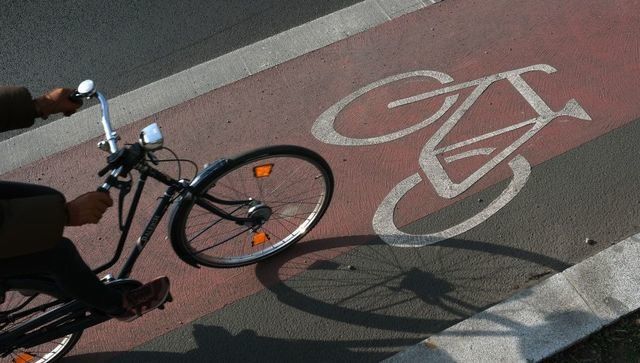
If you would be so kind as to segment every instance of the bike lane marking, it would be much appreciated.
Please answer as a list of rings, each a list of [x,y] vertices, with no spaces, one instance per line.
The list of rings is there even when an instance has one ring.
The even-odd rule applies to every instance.
[[[591,121],[590,117],[575,99],[570,99],[561,111],[553,111],[522,78],[522,74],[533,71],[553,73],[557,70],[548,65],[542,64],[484,77],[474,81],[446,87],[390,102],[386,108],[390,110],[474,86],[473,90],[461,104],[442,124],[426,143],[420,154],[419,163],[424,173],[439,196],[450,199],[462,194],[557,117],[565,116]],[[473,216],[456,225],[439,232],[419,235],[410,234],[400,231],[394,222],[394,212],[397,204],[409,191],[423,180],[418,172],[398,183],[381,203],[373,219],[374,230],[381,239],[390,245],[398,247],[421,247],[454,237],[469,230],[489,218],[515,197],[523,187],[530,173],[530,165],[522,155],[516,155],[508,164],[513,173],[513,181],[500,195],[485,208]],[[537,117],[447,146],[439,147],[443,139],[452,131],[485,91],[495,83],[507,79],[536,113]],[[366,86],[344,98],[323,113],[313,125],[312,132],[316,138],[328,144],[343,146],[374,145],[393,141],[411,134],[438,121],[455,105],[459,94],[450,95],[445,98],[441,107],[432,115],[419,123],[402,130],[381,136],[368,138],[354,138],[346,137],[337,132],[335,123],[340,113],[364,95],[392,82],[418,77],[434,78],[442,84],[450,83],[454,80],[444,73],[431,71],[416,71],[389,77]],[[458,183],[451,180],[438,156],[454,150],[508,133],[530,125],[531,128],[465,179]],[[470,157],[494,154],[495,147],[473,149],[443,158],[445,164]]]
[[[485,1],[482,6],[451,0],[408,15],[366,32],[207,94],[120,129],[123,140],[136,140],[139,129],[154,120],[163,127],[166,145],[201,165],[211,161],[212,156],[232,155],[258,146],[283,143],[301,144],[319,151],[332,165],[337,182],[333,203],[323,221],[302,243],[312,243],[316,239],[373,234],[371,222],[380,203],[398,182],[418,171],[420,151],[439,125],[435,124],[393,142],[356,148],[327,145],[313,138],[311,130],[316,119],[339,100],[366,85],[388,76],[422,69],[445,72],[458,82],[474,80],[489,75],[537,64],[548,64],[559,70],[551,75],[526,74],[525,79],[552,110],[560,110],[571,99],[576,99],[593,121],[585,122],[567,118],[553,123],[517,150],[534,166],[633,120],[638,114],[639,95],[633,91],[638,82],[638,49],[627,45],[638,33],[638,5],[631,1],[620,1],[613,3],[567,1],[542,8],[530,2]],[[120,323],[112,322],[88,331],[74,353],[109,352],[128,349],[178,326],[265,288],[255,277],[255,266],[232,270],[195,270],[178,260],[163,239],[167,231],[158,230],[134,271],[134,277],[144,280],[165,272],[172,278],[175,301],[165,312],[155,312],[126,328]],[[103,160],[92,141],[6,174],[4,179],[37,182],[57,187],[71,197],[94,188],[101,181],[97,178],[71,177],[81,171],[98,170]],[[486,102],[469,111],[468,118],[484,116],[487,124],[469,124],[443,140],[452,145],[512,124],[516,115],[525,121],[535,115],[519,113],[526,104],[512,89],[498,87],[485,92]],[[444,200],[423,182],[396,207],[396,222],[399,226],[429,214],[509,177],[510,170],[505,161],[457,198]],[[110,214],[102,225],[69,230],[69,236],[78,243],[82,253],[93,264],[104,261],[105,252],[93,240],[105,241],[116,224],[114,216]],[[433,84],[417,85],[408,83],[377,97],[388,98],[387,102],[364,104],[352,109],[355,114],[383,109],[400,95],[413,96],[412,87],[433,90]],[[295,260],[297,266],[307,266],[317,259],[329,259],[353,247],[344,246]],[[462,178],[481,164],[472,160],[485,154],[461,159],[460,171],[450,171],[451,175]],[[424,114],[417,103],[400,111],[419,120]],[[493,146],[477,144],[479,150],[509,145],[513,139],[494,140]],[[156,199],[149,197],[141,202],[142,211],[152,209]],[[373,136],[388,133],[380,124],[367,130]],[[492,110],[489,99],[501,100],[503,104]],[[142,230],[144,220],[134,226],[132,237]],[[161,188],[152,185],[149,195],[159,196]],[[398,118],[388,117],[395,128]]]

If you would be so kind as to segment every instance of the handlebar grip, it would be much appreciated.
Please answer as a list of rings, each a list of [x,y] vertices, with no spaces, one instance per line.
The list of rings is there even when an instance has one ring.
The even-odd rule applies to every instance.
[[[118,184],[117,177],[116,177],[112,174],[107,177],[107,178],[102,185],[97,188],[97,191],[102,192],[107,192],[109,191],[111,187],[115,186]]]
[[[74,103],[82,105],[83,103],[81,94],[76,90],[70,95],[69,94],[69,99]]]

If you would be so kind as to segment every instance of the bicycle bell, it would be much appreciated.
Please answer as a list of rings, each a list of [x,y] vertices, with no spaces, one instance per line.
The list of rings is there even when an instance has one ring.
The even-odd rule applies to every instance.
[[[86,80],[82,82],[81,82],[76,91],[76,95],[80,97],[89,99],[89,98],[93,97],[96,92],[95,83],[91,80]]]

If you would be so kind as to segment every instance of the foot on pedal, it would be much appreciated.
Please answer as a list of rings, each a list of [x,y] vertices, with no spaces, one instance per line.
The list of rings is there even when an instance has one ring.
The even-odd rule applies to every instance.
[[[127,321],[132,321],[146,313],[159,307],[169,300],[169,289],[170,285],[167,277],[163,276],[155,279],[141,286],[130,291],[125,292],[124,297],[124,303],[125,313],[115,316],[118,320]]]

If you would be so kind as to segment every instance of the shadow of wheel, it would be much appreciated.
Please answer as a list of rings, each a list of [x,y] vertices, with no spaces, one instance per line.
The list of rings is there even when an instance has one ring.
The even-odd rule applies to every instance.
[[[256,274],[261,283],[283,303],[307,313],[333,320],[372,328],[426,334],[438,332],[502,300],[518,288],[487,286],[484,282],[510,276],[525,261],[539,266],[541,270],[561,271],[569,267],[567,263],[548,256],[508,246],[468,240],[452,239],[421,249],[401,249],[390,247],[375,236],[354,236],[303,242],[284,254],[257,265]],[[483,262],[497,256],[505,257],[507,261],[499,269]],[[480,261],[470,262],[470,255],[479,256]],[[341,248],[339,256],[334,252]]]

